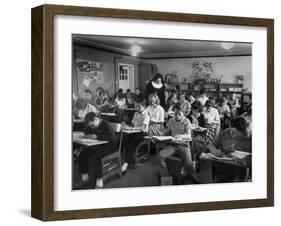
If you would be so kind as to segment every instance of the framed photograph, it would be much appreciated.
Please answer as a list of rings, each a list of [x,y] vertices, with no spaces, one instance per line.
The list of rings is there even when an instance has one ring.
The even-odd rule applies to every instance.
[[[43,5],[32,9],[32,212],[32,216],[43,221],[137,215],[273,206],[274,202],[274,19],[268,19],[145,11],[53,5]]]

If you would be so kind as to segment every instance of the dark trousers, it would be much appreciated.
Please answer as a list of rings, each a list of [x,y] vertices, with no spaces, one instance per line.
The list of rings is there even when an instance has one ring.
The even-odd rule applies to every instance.
[[[136,162],[136,148],[143,140],[144,134],[142,133],[135,133],[131,134],[126,134],[124,139],[125,139],[124,145],[125,144],[126,144],[124,148],[125,150],[124,155],[125,153],[125,162],[126,162],[130,165],[134,165]]]
[[[89,173],[91,179],[94,180],[101,178],[102,178],[102,166],[101,159],[105,156],[114,152],[115,150],[115,146],[111,144],[106,144],[102,145],[86,148],[80,153],[79,160],[79,172],[82,173]]]

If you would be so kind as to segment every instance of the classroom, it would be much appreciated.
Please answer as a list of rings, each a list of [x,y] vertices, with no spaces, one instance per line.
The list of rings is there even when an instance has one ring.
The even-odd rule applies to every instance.
[[[252,174],[252,135],[252,43],[217,41],[132,37],[72,34],[72,132],[73,136],[72,153],[72,190],[181,185],[240,182],[251,182]]]

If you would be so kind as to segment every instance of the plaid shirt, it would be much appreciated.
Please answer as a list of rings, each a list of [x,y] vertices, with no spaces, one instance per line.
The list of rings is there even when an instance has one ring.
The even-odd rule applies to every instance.
[[[172,135],[172,136],[179,135],[183,135],[190,134],[191,128],[191,124],[190,120],[185,117],[183,117],[179,122],[174,119],[176,118],[172,118],[168,121],[167,126],[168,127],[166,133]]]

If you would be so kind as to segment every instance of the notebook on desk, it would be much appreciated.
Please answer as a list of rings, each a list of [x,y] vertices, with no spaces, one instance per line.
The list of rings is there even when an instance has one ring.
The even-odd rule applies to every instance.
[[[201,156],[201,158],[210,159],[220,160],[229,161],[233,161],[233,158],[224,156],[223,157],[219,157],[214,155],[211,153],[202,153]]]
[[[143,131],[139,129],[138,129],[124,129],[123,132],[126,133],[139,133]]]
[[[236,150],[233,152],[229,154],[233,157],[241,160],[251,156],[251,153],[247,152],[245,152]]]
[[[73,142],[83,145],[87,146],[91,146],[103,144],[108,143],[108,141],[104,141],[91,139],[86,138],[76,137],[77,138],[73,138]]]
[[[152,136],[153,139],[160,141],[167,141],[172,140],[175,138],[171,136]]]

